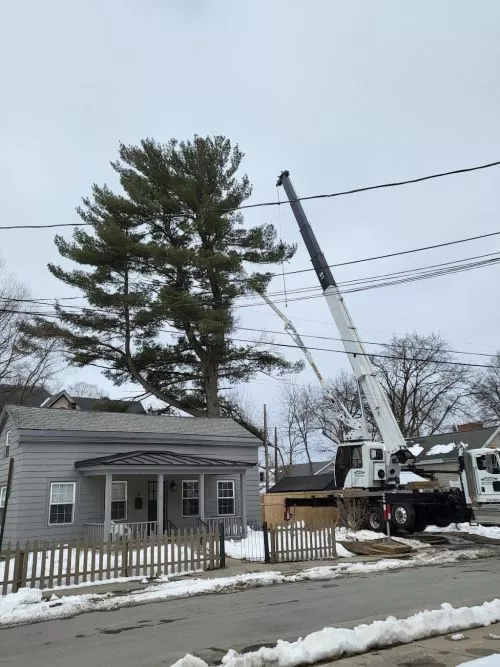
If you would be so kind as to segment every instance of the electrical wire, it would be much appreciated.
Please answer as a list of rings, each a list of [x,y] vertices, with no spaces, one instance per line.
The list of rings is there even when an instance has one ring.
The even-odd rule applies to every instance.
[[[474,166],[436,173],[411,179],[402,180],[367,186],[354,188],[347,190],[329,193],[299,197],[292,201],[307,201],[333,198],[366,192],[375,190],[384,189],[419,183],[449,176],[473,172],[499,166],[500,160],[492,162]],[[290,203],[288,200],[281,201],[272,201],[260,202],[252,204],[247,204],[235,207],[211,209],[202,209],[199,213],[227,213],[240,210],[245,210],[257,208],[279,206]],[[35,229],[45,229],[84,226],[88,226],[92,223],[80,222],[76,223],[61,223],[41,225],[16,225],[0,226],[0,230]],[[176,213],[171,213],[171,217],[179,217],[187,214],[185,212],[180,211]]]

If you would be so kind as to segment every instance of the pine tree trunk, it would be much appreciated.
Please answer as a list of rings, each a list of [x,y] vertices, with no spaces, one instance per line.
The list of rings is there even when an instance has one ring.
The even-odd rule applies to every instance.
[[[218,365],[209,363],[206,369],[205,388],[206,395],[207,413],[207,417],[219,417],[221,413],[221,410],[218,392]]]

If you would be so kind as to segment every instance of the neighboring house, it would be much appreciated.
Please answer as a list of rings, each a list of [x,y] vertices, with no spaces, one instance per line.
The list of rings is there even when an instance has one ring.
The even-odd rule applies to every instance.
[[[120,412],[136,414],[146,414],[145,410],[140,401],[132,401],[111,399],[104,397],[100,398],[80,397],[72,397],[64,390],[52,396],[47,390],[38,387],[28,388],[20,386],[0,384],[0,411],[7,405],[23,405],[33,407],[49,407],[89,411],[112,412]]]
[[[416,468],[436,473],[435,477],[440,481],[459,486],[460,482],[457,457],[460,445],[464,444],[470,449],[485,447],[500,447],[500,427],[485,427],[480,423],[458,425],[456,432],[435,435],[414,439],[409,447],[411,452],[416,456]]]
[[[216,529],[222,520],[233,535],[240,534],[249,521],[258,521],[260,514],[258,456],[259,439],[231,419],[174,417],[19,406],[5,406],[0,419],[0,506],[4,507],[9,457],[14,459],[13,481],[6,515],[4,541],[57,540],[88,537],[98,539],[118,529],[133,533],[139,526],[148,532],[162,532],[166,529],[208,527]]]

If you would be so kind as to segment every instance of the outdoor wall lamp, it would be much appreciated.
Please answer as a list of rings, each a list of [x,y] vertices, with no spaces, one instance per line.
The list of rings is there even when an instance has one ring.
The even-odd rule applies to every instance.
[[[136,510],[138,510],[142,509],[143,503],[142,497],[141,496],[139,492],[138,492],[136,497],[135,499],[134,506]]]
[[[170,490],[173,492],[177,491],[178,487],[177,488],[177,484],[174,480],[170,485]]]

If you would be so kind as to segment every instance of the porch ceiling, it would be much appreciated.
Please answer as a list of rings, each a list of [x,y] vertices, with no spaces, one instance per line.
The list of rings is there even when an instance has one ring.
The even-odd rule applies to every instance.
[[[168,451],[134,451],[136,452],[121,453],[90,459],[83,460],[75,462],[75,467],[83,472],[99,469],[129,471],[140,469],[144,471],[162,468],[187,469],[243,469],[254,467],[256,463],[213,458],[209,457],[175,453]]]

